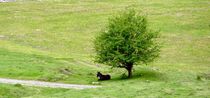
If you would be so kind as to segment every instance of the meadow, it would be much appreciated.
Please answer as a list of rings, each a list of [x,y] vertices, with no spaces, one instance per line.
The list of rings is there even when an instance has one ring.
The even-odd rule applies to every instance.
[[[16,2],[10,2],[0,3],[0,77],[5,78],[24,79],[77,84],[91,84],[97,80],[96,73],[98,71],[111,74],[112,80],[100,82],[102,88],[78,90],[72,89],[62,89],[50,88],[32,87],[17,85],[0,84],[0,98],[88,98],[163,98],[210,98],[210,13],[210,0],[16,0]],[[128,7],[132,7],[146,14],[149,22],[149,27],[160,31],[161,34],[160,41],[162,45],[160,56],[156,61],[147,65],[134,66],[134,76],[130,79],[124,79],[123,75],[127,70],[114,68],[104,65],[97,66],[93,61],[94,52],[93,45],[93,40],[100,30],[105,28],[110,17],[118,12],[123,10]]]

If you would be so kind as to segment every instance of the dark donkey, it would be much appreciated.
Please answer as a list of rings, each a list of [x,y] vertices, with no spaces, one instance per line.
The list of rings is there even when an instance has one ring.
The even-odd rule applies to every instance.
[[[102,73],[98,72],[97,71],[97,76],[98,80],[107,80],[111,79],[111,76],[107,74],[108,75],[103,75]]]

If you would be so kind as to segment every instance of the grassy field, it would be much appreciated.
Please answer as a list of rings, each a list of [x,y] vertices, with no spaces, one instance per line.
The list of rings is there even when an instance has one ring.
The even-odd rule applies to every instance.
[[[17,0],[17,2],[4,3],[0,3],[0,77],[5,78],[26,79],[68,83],[79,84],[90,84],[94,81],[97,81],[95,75],[98,70],[112,75],[112,80],[101,82],[102,88],[81,90],[67,89],[57,89],[47,88],[29,87],[17,85],[10,85],[0,84],[0,98],[18,98],[22,97],[27,98],[121,98],[142,98],[140,97],[151,98],[163,97],[170,98],[210,98],[210,11],[210,0],[121,0],[36,0]],[[109,17],[130,6],[134,7],[138,11],[142,10],[148,17],[150,27],[161,31],[161,36],[160,40],[163,44],[160,58],[147,66],[135,66],[133,79],[122,79],[122,74],[126,72],[124,69],[112,69],[102,65],[98,67],[91,61],[94,54],[92,41],[99,31],[105,28]]]

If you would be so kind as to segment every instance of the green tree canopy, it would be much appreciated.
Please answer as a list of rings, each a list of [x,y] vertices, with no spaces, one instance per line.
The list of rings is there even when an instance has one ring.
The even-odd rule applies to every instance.
[[[156,32],[149,29],[148,28],[146,16],[136,12],[135,10],[131,10],[129,9],[109,19],[109,22],[107,28],[103,31],[100,32],[99,36],[97,36],[94,42],[96,54],[95,59],[96,62],[108,65],[115,67],[126,68],[128,72],[128,77],[131,77],[132,73],[132,69],[134,64],[146,64],[153,61],[155,58],[159,56],[160,47],[157,41],[158,36],[159,32]]]

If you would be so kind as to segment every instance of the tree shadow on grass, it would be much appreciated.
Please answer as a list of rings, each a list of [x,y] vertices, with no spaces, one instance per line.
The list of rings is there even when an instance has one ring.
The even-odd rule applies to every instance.
[[[160,71],[149,69],[147,68],[146,70],[145,68],[143,69],[134,71],[132,76],[131,78],[127,78],[127,73],[124,73],[120,75],[118,75],[112,78],[111,81],[116,81],[131,80],[138,79],[142,80],[151,81],[166,81],[167,79],[166,75],[165,74],[160,72]]]

